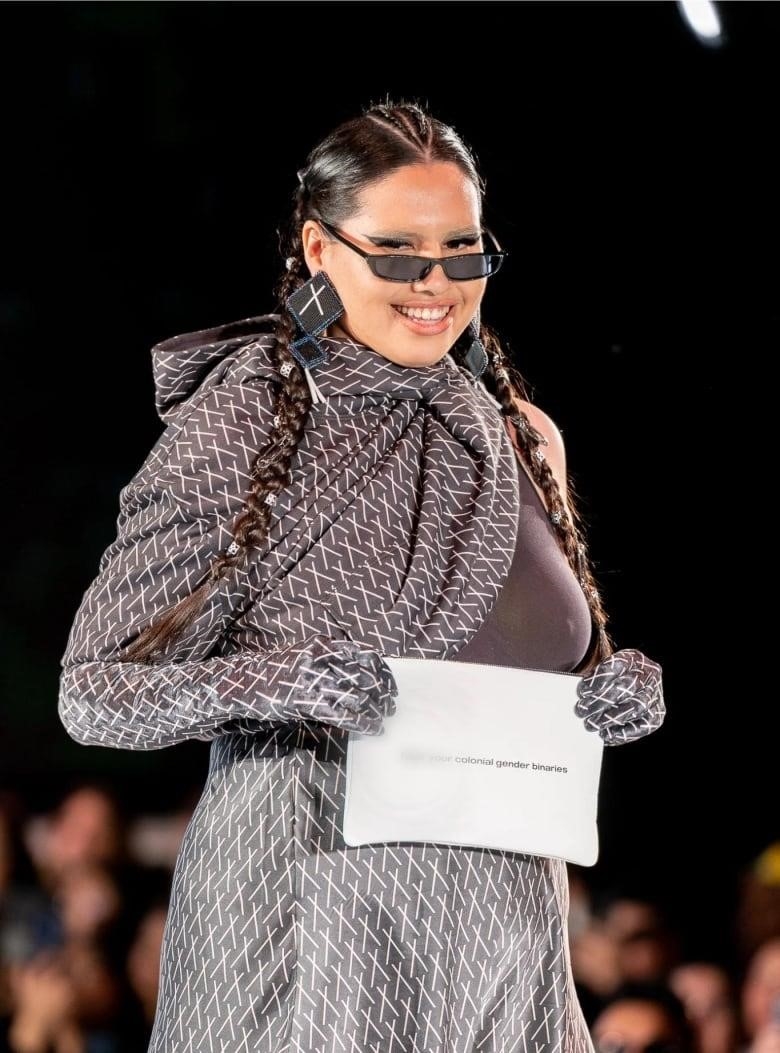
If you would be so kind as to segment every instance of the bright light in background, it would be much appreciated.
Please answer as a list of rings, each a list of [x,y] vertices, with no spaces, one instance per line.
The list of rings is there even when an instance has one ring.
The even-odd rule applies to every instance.
[[[719,45],[723,42],[722,29],[719,14],[712,0],[676,0],[684,18],[694,33],[702,43],[713,46]]]

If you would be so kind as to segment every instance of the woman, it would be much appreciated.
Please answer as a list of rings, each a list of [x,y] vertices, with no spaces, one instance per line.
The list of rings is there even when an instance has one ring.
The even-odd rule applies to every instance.
[[[79,742],[135,749],[156,749],[193,737],[212,740],[208,780],[186,832],[176,867],[162,958],[160,995],[150,1051],[424,1051],[428,1053],[591,1048],[571,979],[566,939],[567,875],[563,862],[506,852],[407,842],[348,848],[340,833],[348,732],[376,733],[395,706],[396,684],[382,655],[445,659],[482,660],[506,623],[501,659],[510,664],[584,672],[579,714],[609,742],[628,741],[657,727],[663,716],[659,668],[634,650],[611,655],[605,617],[567,497],[563,443],[551,419],[526,401],[496,338],[478,321],[482,296],[503,255],[482,226],[482,184],[470,152],[455,132],[412,104],[374,106],[334,130],[310,154],[299,176],[277,312],[166,340],[153,349],[158,412],[168,427],[120,498],[119,531],[78,611],[63,661],[59,710],[66,729]]]

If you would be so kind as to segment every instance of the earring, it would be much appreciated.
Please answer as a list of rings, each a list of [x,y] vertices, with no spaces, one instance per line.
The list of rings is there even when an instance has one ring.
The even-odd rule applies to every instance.
[[[470,346],[464,357],[464,363],[476,379],[487,369],[488,362],[488,357],[479,336],[480,325],[477,315],[469,324],[468,330],[472,338]]]
[[[325,271],[319,270],[286,299],[286,306],[303,334],[290,344],[289,350],[304,370],[314,402],[325,402],[310,373],[311,367],[327,362],[329,357],[327,350],[316,338],[321,333],[344,312],[344,305]]]

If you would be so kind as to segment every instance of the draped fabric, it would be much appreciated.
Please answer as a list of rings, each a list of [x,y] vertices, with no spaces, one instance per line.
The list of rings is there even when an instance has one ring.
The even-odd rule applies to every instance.
[[[486,1053],[592,1050],[571,978],[566,925],[568,894],[564,862],[530,856],[433,844],[394,843],[350,848],[341,836],[347,737],[341,730],[311,721],[269,722],[260,705],[288,646],[315,633],[360,641],[386,655],[453,659],[480,627],[506,581],[517,538],[519,502],[515,455],[498,406],[482,384],[448,355],[431,367],[398,366],[366,346],[342,339],[323,339],[331,358],[312,372],[325,403],[314,403],[292,459],[291,483],[276,496],[268,539],[219,584],[191,627],[153,663],[120,663],[117,652],[154,616],[192,590],[231,538],[229,524],[242,507],[253,457],[270,437],[278,373],[271,354],[273,316],[265,315],[167,339],[153,348],[156,405],[166,429],[121,496],[117,533],[79,607],[62,661],[59,711],[66,729],[79,743],[156,750],[193,737],[212,741],[208,776],[179,850],[164,941],[159,1001],[149,1053],[289,1053]]]

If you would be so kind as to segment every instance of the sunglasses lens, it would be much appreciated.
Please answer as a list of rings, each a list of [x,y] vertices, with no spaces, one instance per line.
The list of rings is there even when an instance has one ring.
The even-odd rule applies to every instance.
[[[369,261],[375,274],[379,277],[389,280],[403,282],[411,282],[419,280],[427,264],[423,264],[414,257],[389,256],[373,256]]]
[[[387,256],[371,256],[368,262],[376,275],[387,280],[402,282],[412,282],[421,280],[429,268],[429,261],[421,257]],[[453,281],[478,279],[492,275],[499,269],[503,259],[501,255],[485,253],[473,253],[445,260],[445,266],[448,277]]]
[[[471,280],[492,275],[500,265],[502,257],[494,254],[482,253],[474,253],[453,258],[447,261],[446,269],[451,280]]]

